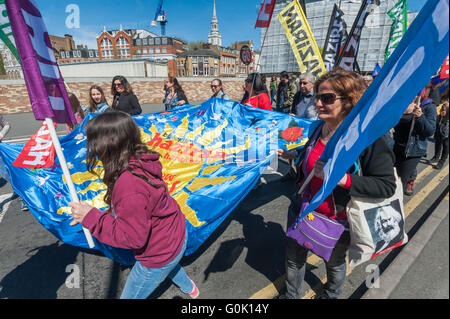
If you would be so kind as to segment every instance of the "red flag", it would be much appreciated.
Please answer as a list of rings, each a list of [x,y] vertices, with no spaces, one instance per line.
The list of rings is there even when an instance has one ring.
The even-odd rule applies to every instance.
[[[443,79],[449,78],[449,54],[441,67],[441,69],[440,78]]]
[[[276,0],[264,0],[261,6],[255,26],[255,28],[259,27],[260,28],[268,28],[270,24]]]
[[[39,130],[37,131],[23,148],[21,152],[12,165],[17,167],[34,169],[39,168],[50,168],[54,164],[55,156],[55,151],[48,126],[44,121]]]

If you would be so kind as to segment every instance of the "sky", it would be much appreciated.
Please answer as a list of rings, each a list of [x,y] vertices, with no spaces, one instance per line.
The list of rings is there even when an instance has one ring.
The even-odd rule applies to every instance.
[[[36,0],[50,35],[63,36],[67,33],[72,35],[76,44],[86,45],[90,48],[97,48],[96,36],[101,34],[105,25],[107,30],[118,29],[122,23],[123,28],[146,29],[159,35],[161,32],[160,27],[153,27],[149,24],[154,18],[158,0],[132,0],[126,1],[118,0]],[[207,41],[213,10],[213,0],[164,0],[163,7],[167,14],[166,35],[176,37],[188,41]],[[253,40],[256,50],[260,45],[261,29],[255,29],[254,25],[259,11],[261,0],[216,0],[216,10],[219,23],[219,31],[222,36],[222,45],[229,46],[235,41]],[[427,0],[408,0],[408,8],[412,11],[419,11]],[[79,25],[74,24],[75,20],[71,19],[79,8]]]

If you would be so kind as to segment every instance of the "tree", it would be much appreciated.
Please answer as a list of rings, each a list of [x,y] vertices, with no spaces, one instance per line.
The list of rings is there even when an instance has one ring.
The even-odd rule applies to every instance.
[[[1,54],[0,57],[0,75],[6,75],[6,71],[4,67],[3,58]]]
[[[189,50],[192,51],[199,49],[202,49],[204,44],[205,44],[205,42],[201,40],[199,41],[192,41],[188,43]]]

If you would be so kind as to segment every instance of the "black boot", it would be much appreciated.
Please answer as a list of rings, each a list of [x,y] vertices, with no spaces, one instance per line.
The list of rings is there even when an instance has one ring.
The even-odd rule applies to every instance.
[[[441,160],[438,162],[439,163],[435,165],[434,168],[438,170],[442,169],[445,163],[446,162]]]

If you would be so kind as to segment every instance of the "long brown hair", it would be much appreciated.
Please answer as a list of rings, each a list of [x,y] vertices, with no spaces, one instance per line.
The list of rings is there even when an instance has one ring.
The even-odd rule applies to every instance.
[[[112,80],[111,90],[111,94],[114,96],[118,93],[115,88],[114,82],[118,80],[119,80],[122,85],[123,85],[125,94],[133,94],[133,92],[132,88],[130,84],[124,76],[118,75],[119,76],[115,76]]]
[[[100,114],[91,120],[86,124],[87,146],[87,154],[86,156],[87,168],[90,173],[101,176],[94,170],[100,160],[103,164],[104,173],[103,180],[107,187],[107,191],[104,199],[105,203],[111,206],[113,188],[121,173],[125,170],[142,179],[155,188],[166,187],[165,181],[147,172],[149,176],[145,176],[137,173],[128,165],[131,158],[136,159],[140,164],[140,157],[144,154],[159,154],[148,149],[146,145],[141,141],[141,136],[139,128],[131,116],[126,113],[119,111],[112,111]],[[149,177],[153,180],[159,180],[158,183],[150,182]]]
[[[77,113],[79,114],[82,119],[84,119],[85,115],[85,113],[82,108],[79,100],[75,94],[71,93],[68,94],[70,95],[68,95],[72,110],[74,114]]]
[[[181,85],[178,81],[177,78],[173,77],[169,77],[168,79],[170,83],[172,83],[174,86],[174,90],[176,93],[180,92],[184,93],[184,92]]]
[[[364,93],[367,87],[363,78],[363,77],[356,73],[351,71],[347,71],[341,68],[338,68],[323,75],[315,82],[314,87],[314,92],[319,92],[319,86],[326,81],[330,83],[336,93],[342,97],[343,107],[346,116],[357,103]]]
[[[100,86],[96,85],[92,85],[89,90],[89,110],[92,114],[92,112],[96,112],[98,110],[98,106],[96,102],[93,99],[91,95],[92,90],[95,89],[99,91],[101,95],[102,99],[101,99],[100,103],[104,103],[107,102],[106,99],[104,92]]]

